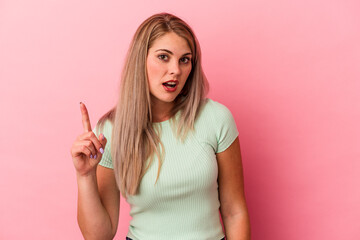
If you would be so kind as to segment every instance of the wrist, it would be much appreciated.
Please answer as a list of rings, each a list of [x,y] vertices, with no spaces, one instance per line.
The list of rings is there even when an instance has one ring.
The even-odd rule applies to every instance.
[[[86,181],[84,182],[92,181],[96,180],[96,170],[93,171],[92,171],[85,173],[81,173],[77,171],[76,170],[76,175],[78,182],[82,182]]]

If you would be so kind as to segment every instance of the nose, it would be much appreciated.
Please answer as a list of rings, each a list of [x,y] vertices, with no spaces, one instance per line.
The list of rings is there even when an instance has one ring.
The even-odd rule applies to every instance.
[[[181,72],[181,70],[179,62],[175,61],[172,61],[172,63],[170,63],[169,70],[170,74],[173,75],[179,75]]]

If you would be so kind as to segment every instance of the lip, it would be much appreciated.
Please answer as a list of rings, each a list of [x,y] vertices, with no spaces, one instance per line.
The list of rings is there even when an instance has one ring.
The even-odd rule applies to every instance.
[[[179,83],[179,81],[177,80],[170,80],[162,83],[162,87],[163,86],[165,90],[169,92],[173,92],[176,91],[177,87]],[[168,82],[172,82],[176,84],[175,87],[171,88],[166,87],[168,86],[163,85],[165,83],[170,83]]]
[[[175,82],[177,86],[179,82],[178,80],[168,80],[170,81],[163,82],[163,84],[166,83],[171,82]]]

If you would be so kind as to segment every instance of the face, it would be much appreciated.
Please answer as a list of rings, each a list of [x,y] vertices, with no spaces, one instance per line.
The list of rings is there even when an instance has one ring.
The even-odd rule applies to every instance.
[[[159,103],[172,103],[181,91],[184,86],[192,68],[191,60],[192,56],[190,48],[188,45],[186,40],[175,33],[171,32],[172,33],[167,33],[161,37],[155,40],[151,48],[149,48],[146,64],[149,85],[151,97],[151,99],[154,104]]]

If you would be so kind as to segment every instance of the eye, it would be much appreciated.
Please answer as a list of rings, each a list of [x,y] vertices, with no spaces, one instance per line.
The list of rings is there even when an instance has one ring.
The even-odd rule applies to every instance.
[[[160,54],[159,56],[158,54],[158,58],[161,60],[167,61],[168,60],[168,56],[164,54]]]
[[[188,57],[184,57],[180,59],[180,62],[187,64],[189,61],[190,63],[190,58]]]

